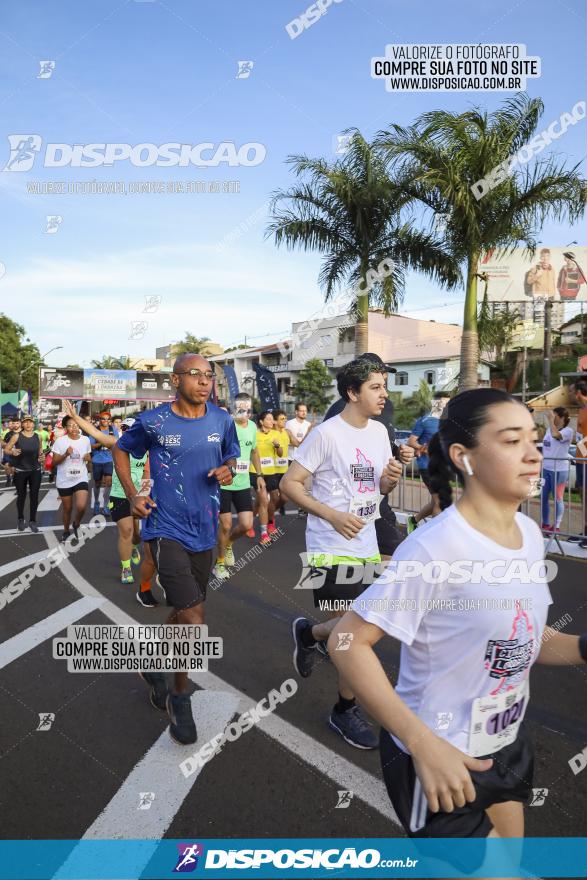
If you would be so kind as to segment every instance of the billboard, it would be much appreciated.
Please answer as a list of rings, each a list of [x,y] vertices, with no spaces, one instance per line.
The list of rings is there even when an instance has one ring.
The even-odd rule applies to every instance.
[[[147,372],[137,371],[136,390],[136,400],[159,401],[164,402],[174,400],[176,395],[175,389],[171,381],[171,374],[167,372]]]
[[[40,372],[39,397],[52,399],[71,398],[78,399],[83,398],[83,372],[78,369],[68,369],[46,368],[42,367]]]
[[[136,393],[137,375],[135,370],[83,369],[83,392],[79,397],[89,400],[102,400],[106,399],[127,400],[136,399]]]
[[[587,301],[587,247],[542,247],[537,248],[533,259],[524,248],[517,248],[508,254],[504,254],[503,250],[493,249],[483,253],[478,264],[478,274],[486,273],[488,277],[487,293],[489,302],[527,302],[540,299],[550,299],[557,302]],[[478,298],[482,299],[484,292],[484,284],[479,283],[478,288]]]

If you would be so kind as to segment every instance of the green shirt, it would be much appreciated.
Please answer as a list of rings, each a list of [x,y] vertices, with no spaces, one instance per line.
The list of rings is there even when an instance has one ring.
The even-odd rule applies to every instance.
[[[148,458],[148,452],[143,457],[138,459],[129,454],[129,459],[132,483],[139,491],[143,477],[143,470]],[[113,469],[111,497],[122,498],[126,497],[125,493],[115,469]]]
[[[244,428],[238,422],[234,422],[240,447],[240,455],[236,463],[237,473],[230,485],[220,487],[225,491],[236,491],[250,488],[250,479],[249,470],[251,453],[256,447],[257,428],[254,422],[249,420]]]
[[[39,437],[43,450],[49,446],[49,432],[44,429],[37,429],[35,432]]]

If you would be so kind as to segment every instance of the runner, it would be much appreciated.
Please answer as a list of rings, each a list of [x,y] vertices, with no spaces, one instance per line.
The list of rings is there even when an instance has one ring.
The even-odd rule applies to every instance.
[[[50,448],[52,448],[56,440],[66,435],[65,427],[64,429],[61,418],[59,418],[56,423],[50,434]],[[49,473],[49,482],[51,483],[55,481],[56,466],[52,460],[52,454],[51,457],[51,465]]]
[[[236,472],[235,465],[240,453],[235,426],[231,417],[208,401],[213,385],[214,374],[209,362],[199,355],[185,354],[175,360],[171,379],[177,395],[174,401],[141,413],[131,428],[122,434],[112,450],[117,473],[134,515],[146,520],[143,532],[144,540],[149,542],[161,585],[174,610],[168,621],[174,624],[203,624],[206,589],[212,565],[212,550],[215,545],[220,503],[220,486],[230,485]],[[163,673],[145,673],[141,675],[149,686],[152,705],[167,711],[170,719],[170,736],[181,745],[195,743],[197,736],[188,689],[188,675],[184,672],[176,672],[173,689],[169,694]],[[131,477],[129,454],[141,457],[149,451],[153,486],[151,497],[138,495]]]
[[[28,488],[29,500],[29,527],[32,532],[39,532],[36,521],[39,493],[42,477],[43,448],[32,416],[24,416],[22,420],[22,429],[18,432],[13,432],[11,437],[7,444],[5,451],[14,464],[14,474],[13,479],[17,494],[17,507],[18,531],[24,531],[25,527],[24,510]]]
[[[94,515],[101,513],[105,516],[110,516],[109,506],[109,497],[111,492],[113,468],[112,454],[108,445],[99,439],[91,442],[92,456],[92,473],[93,479]],[[102,410],[99,415],[98,429],[108,437],[117,438],[117,434],[112,427],[110,413]]]
[[[4,434],[2,441],[2,447],[4,452],[3,463],[6,476],[6,486],[8,487],[14,485],[13,481],[14,473],[14,463],[12,457],[6,453],[6,448],[14,434],[19,433],[21,429],[21,422],[19,418],[14,418],[8,421],[8,429]]]
[[[217,560],[213,570],[214,575],[222,580],[231,577],[227,567],[235,564],[233,542],[246,533],[253,526],[253,507],[249,469],[251,460],[257,472],[257,492],[265,492],[265,479],[260,475],[261,469],[259,454],[256,448],[257,430],[255,423],[249,417],[252,413],[252,400],[246,393],[238,393],[234,400],[234,416],[238,441],[240,446],[240,455],[236,464],[236,475],[230,485],[221,486]],[[237,525],[232,528],[232,505],[237,513]]]
[[[383,562],[390,559],[403,537],[397,526],[396,516],[390,505],[388,496],[384,494],[379,507],[379,517],[375,520],[378,548]],[[414,450],[405,444],[397,444],[395,440],[395,429],[393,424],[394,414],[394,407],[387,395],[382,411],[373,416],[374,420],[383,424],[388,433],[393,455],[403,464],[409,464],[414,456]],[[379,367],[383,375],[386,389],[389,372],[395,373],[396,369],[390,364],[385,363],[376,353],[365,353],[357,359],[366,361]],[[324,422],[341,413],[346,404],[342,397],[331,405],[324,417]]]
[[[407,440],[407,444],[415,450],[419,475],[427,488],[429,490],[428,461],[428,445],[431,439],[438,431],[440,420],[440,416],[449,398],[445,392],[435,392],[430,411],[425,415],[417,419]],[[416,528],[420,522],[428,517],[433,517],[439,513],[440,509],[437,496],[431,494],[430,500],[414,515],[407,516],[407,530],[408,534]]]
[[[559,532],[564,513],[564,494],[569,478],[570,467],[569,450],[574,434],[572,428],[568,427],[570,420],[570,415],[567,409],[563,407],[557,407],[553,410],[548,410],[546,414],[549,426],[543,439],[543,474],[544,482],[541,501],[542,525],[543,532]],[[550,519],[549,498],[551,494],[555,501],[555,521],[554,526],[550,526]]]
[[[296,459],[296,450],[301,445],[305,438],[315,425],[307,419],[307,405],[299,400],[295,405],[295,418],[285,421],[285,428],[288,433],[290,442],[289,456],[289,460],[292,461]]]
[[[289,447],[290,443],[289,434],[285,428],[286,422],[286,414],[281,410],[276,410],[274,413],[276,437],[282,450],[282,457],[275,456],[275,470],[278,493],[276,508],[282,516],[286,514],[285,507],[286,500],[281,494],[279,490],[282,477],[287,471],[289,464]]]
[[[533,661],[553,665],[580,664],[587,656],[587,636],[569,636],[545,626],[551,598],[545,574],[544,544],[538,524],[516,510],[521,502],[538,490],[541,460],[535,427],[526,407],[502,390],[483,388],[463,392],[451,400],[429,449],[430,483],[439,496],[442,513],[415,531],[399,547],[389,568],[355,603],[330,636],[328,645],[333,662],[382,729],[380,740],[382,768],[389,795],[407,834],[412,837],[523,837],[523,804],[532,792],[533,749],[523,718],[528,702],[528,677]],[[401,642],[400,671],[395,689],[372,648],[386,633]],[[457,473],[464,482],[464,492],[453,505],[451,481]],[[411,574],[400,572],[400,562],[409,565]],[[335,650],[343,642],[349,650]]]
[[[304,442],[289,470],[282,480],[285,494],[297,505],[308,511],[306,534],[307,556],[315,606],[326,612],[327,621],[313,625],[303,616],[293,621],[294,667],[303,678],[310,676],[316,656],[317,643],[327,639],[337,620],[373,579],[376,565],[380,560],[374,522],[378,514],[381,493],[386,495],[395,487],[402,472],[402,465],[393,458],[387,430],[372,418],[382,412],[387,396],[386,380],[379,366],[369,360],[357,359],[347,364],[337,375],[338,391],[346,403],[342,413],[316,427]],[[352,746],[364,749],[375,749],[378,742],[376,735],[356,704],[353,691],[343,677],[339,677],[338,701],[331,712],[328,725]],[[304,484],[310,474],[313,479],[313,497],[306,494]]]
[[[111,421],[112,427],[116,434],[121,434],[121,427],[123,423],[123,419],[122,416],[114,416]]]
[[[255,490],[256,498],[254,513],[259,515],[261,534],[260,543],[265,545],[270,543],[270,534],[276,531],[274,523],[274,513],[279,494],[275,463],[277,457],[282,457],[283,453],[274,426],[274,419],[271,411],[266,410],[261,412],[258,418],[258,425],[256,447],[259,454],[261,470],[268,498],[268,502],[266,507],[262,488],[257,489],[257,473],[254,462],[251,466],[251,484]]]
[[[79,427],[73,418],[65,416],[62,421],[62,426],[66,430],[66,434],[57,439],[52,447],[53,461],[56,468],[56,486],[62,502],[63,530],[61,542],[65,543],[71,534],[69,529],[75,500],[75,510],[72,526],[75,537],[78,538],[78,528],[86,511],[88,500],[88,478],[87,462],[91,461],[91,449],[88,437],[82,436]]]

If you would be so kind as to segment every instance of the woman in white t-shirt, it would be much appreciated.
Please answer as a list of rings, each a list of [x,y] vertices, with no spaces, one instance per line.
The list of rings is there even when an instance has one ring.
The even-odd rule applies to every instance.
[[[414,837],[523,837],[523,804],[532,792],[533,749],[522,720],[529,700],[528,677],[533,661],[554,665],[581,664],[587,657],[587,635],[572,637],[545,626],[551,598],[547,582],[551,564],[544,561],[543,540],[537,524],[516,510],[523,499],[537,492],[541,461],[534,422],[526,407],[502,390],[481,388],[463,392],[449,402],[429,448],[431,486],[439,497],[442,514],[416,530],[398,547],[386,571],[360,596],[332,632],[328,645],[330,657],[365,709],[382,725],[380,744],[383,774],[390,797],[407,834]],[[372,647],[387,633],[402,642],[399,676],[394,690]],[[464,480],[463,494],[453,506],[451,482],[457,472]]]
[[[557,407],[553,410],[547,412],[549,426],[543,439],[543,470],[544,484],[542,488],[541,506],[542,516],[542,530],[546,532],[552,532],[554,527],[550,525],[549,498],[552,494],[555,500],[555,522],[554,531],[559,532],[564,512],[564,494],[569,478],[569,450],[573,437],[573,430],[568,427],[570,416],[567,409],[563,407]]]
[[[66,542],[70,535],[69,529],[72,515],[74,497],[76,510],[72,525],[74,535],[78,537],[77,530],[87,508],[88,496],[88,475],[87,464],[91,459],[91,450],[89,437],[81,435],[79,425],[69,416],[65,416],[62,424],[66,431],[65,435],[58,438],[52,446],[53,461],[56,466],[56,486],[62,502],[63,532],[60,542]]]

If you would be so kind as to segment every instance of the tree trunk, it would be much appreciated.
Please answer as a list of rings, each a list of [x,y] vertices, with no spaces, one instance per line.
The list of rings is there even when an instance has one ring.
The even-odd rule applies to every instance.
[[[368,293],[358,296],[358,318],[355,330],[355,358],[368,351]]]
[[[511,393],[513,392],[523,369],[524,351],[516,352],[516,360],[510,377],[506,384],[506,390]]]
[[[478,387],[479,347],[477,329],[477,279],[476,275],[479,255],[478,251],[474,250],[470,253],[468,263],[467,283],[461,346],[459,392]]]

